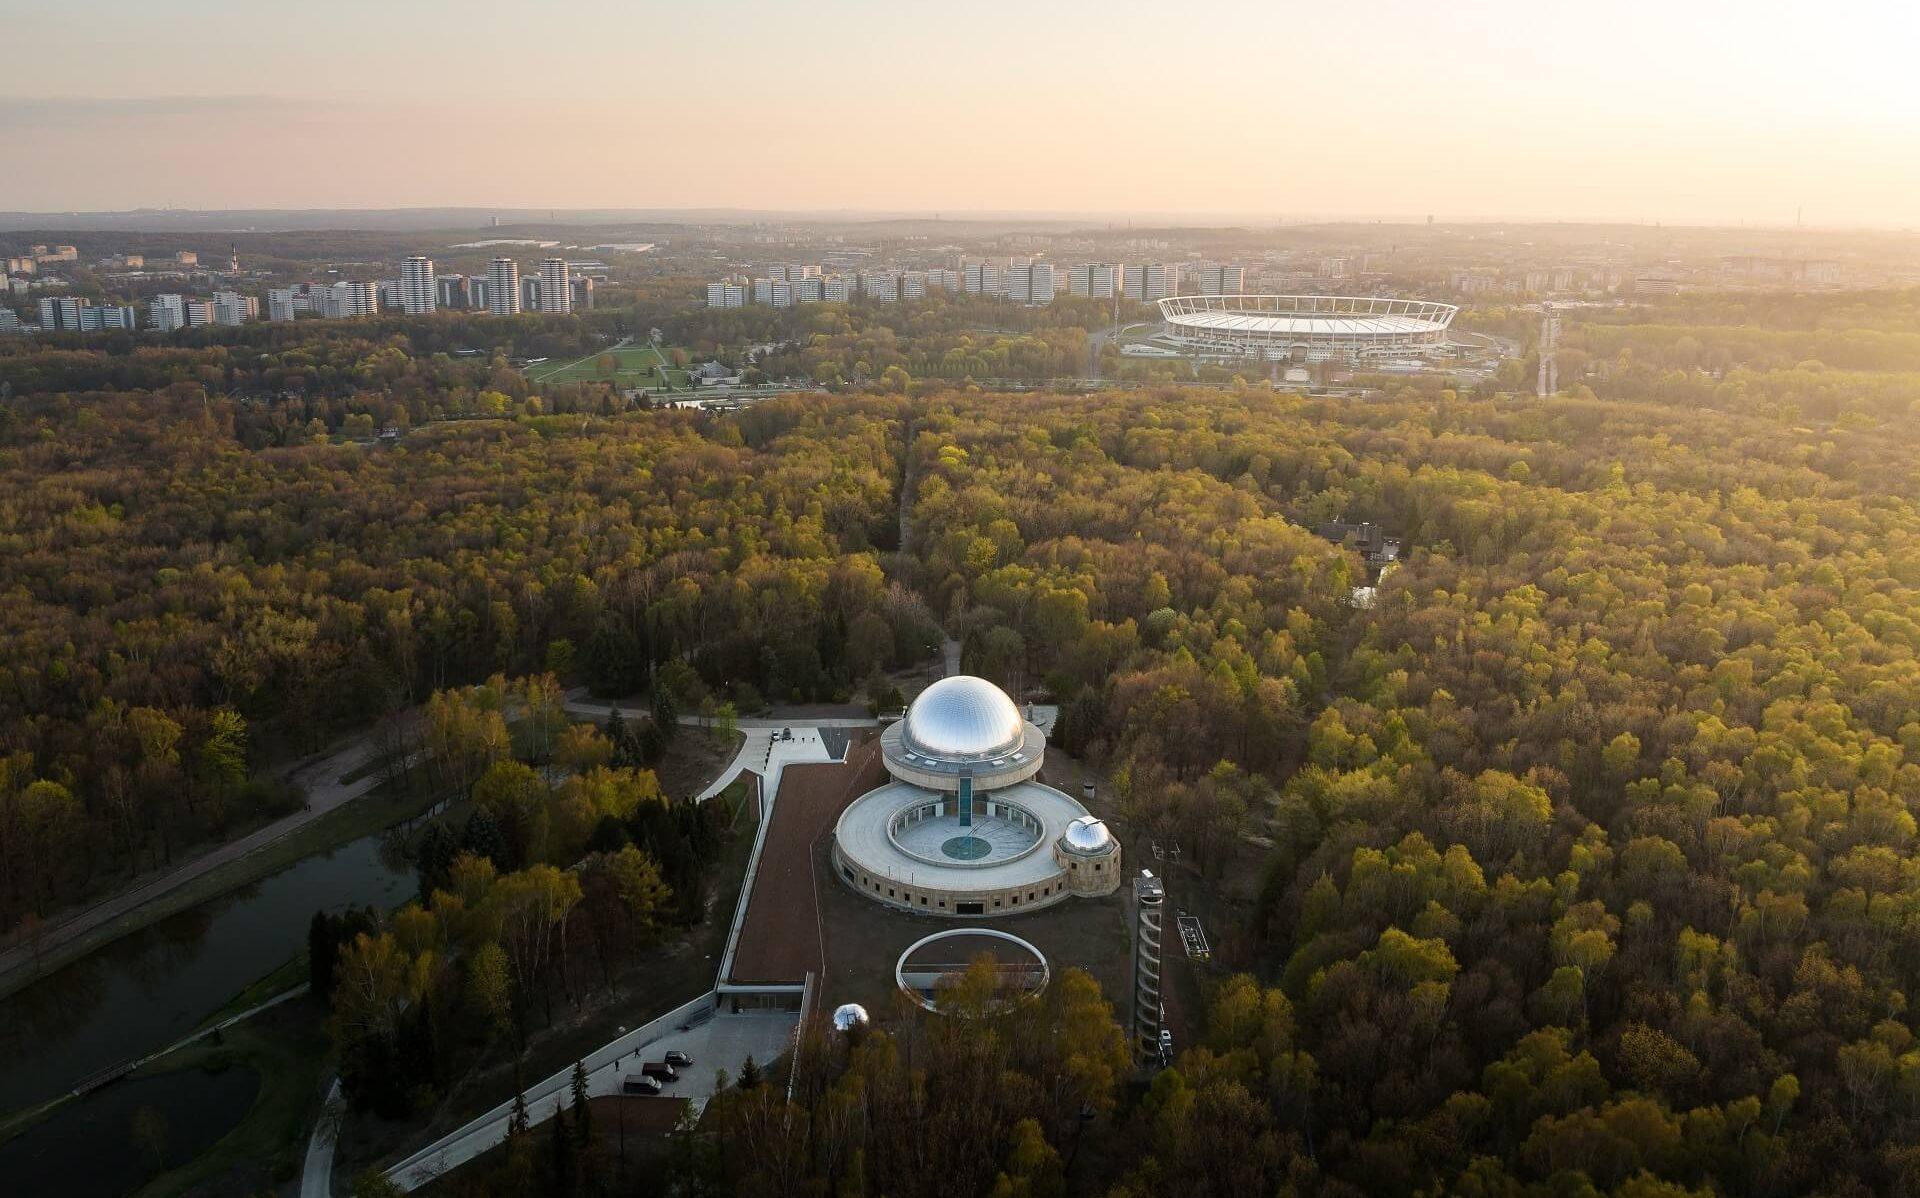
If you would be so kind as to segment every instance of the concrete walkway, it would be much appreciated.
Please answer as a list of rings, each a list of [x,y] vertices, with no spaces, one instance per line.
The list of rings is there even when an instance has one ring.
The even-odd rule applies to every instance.
[[[379,770],[370,771],[347,784],[339,780],[369,764],[375,752],[372,736],[362,736],[288,775],[288,781],[304,791],[307,806],[242,837],[224,844],[90,906],[62,912],[41,928],[33,944],[20,944],[0,952],[0,991],[14,988],[9,978],[25,968],[37,975],[65,964],[69,955],[60,951],[92,932],[148,904],[153,903],[199,877],[279,841],[336,808],[372,790],[380,780]]]
[[[745,769],[759,773],[763,780],[763,795],[771,795],[777,785],[777,775],[769,775],[777,755],[780,760],[832,760],[832,755],[820,744],[819,728],[849,729],[878,727],[879,721],[869,718],[837,717],[800,717],[792,718],[747,718],[734,721],[744,740],[732,761],[694,799],[701,803],[723,792]],[[570,715],[604,721],[611,713],[614,705],[581,698],[582,690],[568,695],[565,708]],[[698,716],[682,716],[679,721],[682,727],[704,727],[708,721]],[[793,740],[775,740],[780,733],[792,733]]]
[[[711,1015],[713,995],[709,992],[596,1050],[584,1059],[590,1096],[618,1095],[623,1077],[639,1071],[642,1062],[658,1060],[668,1051],[684,1051],[695,1062],[666,1087],[667,1096],[690,1099],[696,1114],[715,1091],[717,1069],[736,1077],[747,1056],[766,1064],[787,1050],[797,1026],[797,1012],[763,1011]],[[386,1178],[407,1193],[503,1143],[514,1105],[511,1099],[388,1169]],[[525,1099],[530,1125],[538,1125],[571,1103],[572,1065],[526,1090]],[[303,1198],[323,1198],[320,1194],[303,1192]]]
[[[332,1172],[339,1126],[344,1110],[340,1080],[335,1076],[332,1081],[310,1138],[305,1157],[301,1182],[301,1198],[331,1198]]]

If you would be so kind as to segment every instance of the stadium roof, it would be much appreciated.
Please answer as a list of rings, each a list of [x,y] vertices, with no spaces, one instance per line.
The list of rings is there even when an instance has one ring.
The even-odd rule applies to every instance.
[[[1451,305],[1421,300],[1356,296],[1202,295],[1170,297],[1157,301],[1171,332],[1206,342],[1259,344],[1316,343],[1345,343],[1356,346],[1432,344],[1442,342],[1458,309]]]

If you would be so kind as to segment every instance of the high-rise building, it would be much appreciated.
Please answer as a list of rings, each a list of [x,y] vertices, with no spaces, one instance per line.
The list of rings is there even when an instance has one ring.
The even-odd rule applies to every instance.
[[[863,296],[878,302],[888,303],[898,301],[900,297],[900,277],[897,272],[882,270],[860,272],[860,289]]]
[[[38,302],[39,323],[42,331],[79,331],[79,314],[82,302],[79,297],[66,296],[62,297],[41,297]]]
[[[436,309],[438,298],[433,261],[424,256],[416,255],[405,258],[401,265],[399,305],[402,311],[411,315],[428,314]]]
[[[374,281],[341,281],[333,284],[326,299],[326,316],[334,318],[348,318],[375,315],[378,310],[378,291]]]
[[[1165,263],[1146,263],[1125,266],[1123,276],[1123,290],[1127,298],[1143,301],[1149,301],[1179,295],[1179,273],[1177,265]]]
[[[792,306],[794,300],[792,284],[785,280],[771,280],[769,291],[769,301],[775,308],[783,308]]]
[[[1244,267],[1211,263],[1201,263],[1197,271],[1199,293],[1206,295],[1236,295],[1244,293]]]
[[[592,276],[581,275],[572,279],[571,284],[572,297],[571,302],[574,311],[592,310],[595,305],[595,280]]]
[[[154,297],[149,303],[149,327],[159,332],[170,332],[186,326],[186,320],[183,297],[177,294],[163,294]]]
[[[852,279],[848,276],[835,274],[827,277],[822,281],[822,298],[824,302],[838,302],[842,303],[850,301],[852,292]]]
[[[216,292],[213,298],[213,323],[226,326],[238,326],[258,315],[258,298],[229,291]]]
[[[540,268],[540,278],[541,282],[539,308],[543,313],[566,313],[572,311],[572,294],[569,282],[569,272],[566,260],[559,258],[550,258],[542,261]]]
[[[934,268],[926,272],[928,290],[940,290],[950,292],[959,292],[963,286],[960,272],[942,268]]]
[[[117,305],[95,305],[79,296],[42,297],[38,304],[40,327],[45,331],[94,332],[112,330],[138,330],[137,314],[131,306]]]
[[[824,297],[824,280],[818,275],[804,277],[792,284],[795,303],[812,303],[821,302]]]
[[[919,299],[925,297],[927,290],[927,276],[925,271],[906,271],[900,277],[900,294],[903,299]]]
[[[771,304],[773,279],[762,277],[753,279],[752,284],[752,299],[755,304]]]
[[[453,310],[465,310],[473,305],[468,277],[460,274],[440,275],[434,276],[434,287],[436,294],[436,304],[438,308]]]
[[[1006,296],[1016,302],[1031,305],[1041,305],[1050,304],[1054,297],[1053,269],[1049,263],[1035,261],[1013,262],[1008,268],[1006,276]]]
[[[542,310],[541,298],[542,288],[542,279],[538,272],[521,277],[520,303],[522,312],[537,312]]]
[[[1001,296],[1008,295],[1008,275],[999,267],[986,263],[972,263],[965,266],[962,272],[963,289],[968,293]]]
[[[707,303],[710,308],[737,308],[745,306],[747,293],[746,288],[738,284],[722,281],[709,284],[707,290]]]
[[[1096,298],[1113,298],[1121,286],[1121,266],[1107,263],[1083,263],[1072,266],[1069,273],[1069,289],[1072,295]]]
[[[292,288],[275,288],[268,291],[267,318],[270,322],[289,322],[295,320],[295,296]]]
[[[517,262],[508,258],[494,258],[489,266],[487,275],[488,309],[494,315],[514,315],[521,313],[521,296],[519,268]]]

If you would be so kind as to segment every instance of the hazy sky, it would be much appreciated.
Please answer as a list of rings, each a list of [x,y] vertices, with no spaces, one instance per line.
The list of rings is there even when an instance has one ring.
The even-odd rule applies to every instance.
[[[977,210],[1586,219],[1791,223],[1803,205],[1807,224],[1920,226],[1920,20],[1910,3],[1485,0],[1452,4],[1395,0],[984,0],[937,4],[922,0],[596,0],[512,4],[489,0],[0,0],[0,209],[479,206]]]

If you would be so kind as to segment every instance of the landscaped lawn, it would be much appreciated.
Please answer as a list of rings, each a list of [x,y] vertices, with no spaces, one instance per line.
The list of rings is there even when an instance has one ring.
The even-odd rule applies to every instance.
[[[627,345],[602,350],[566,362],[546,362],[529,369],[528,378],[535,383],[565,383],[603,381],[632,386],[661,386],[661,377],[658,367],[667,367],[666,375],[670,385],[677,389],[691,387],[687,371],[672,367],[659,348],[649,345]]]

